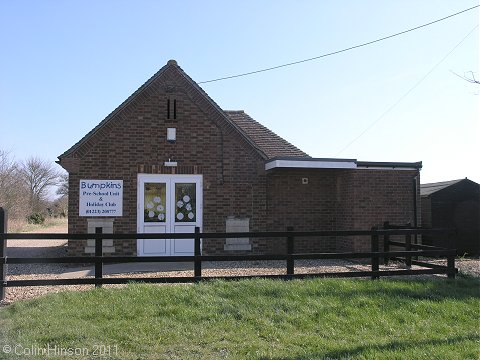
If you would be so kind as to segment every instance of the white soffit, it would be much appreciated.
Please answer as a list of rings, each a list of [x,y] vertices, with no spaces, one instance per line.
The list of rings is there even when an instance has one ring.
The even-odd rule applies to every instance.
[[[418,168],[411,166],[413,167],[396,167],[392,165],[393,166],[359,166],[356,168],[360,169],[379,170],[417,170]]]
[[[353,169],[357,168],[356,161],[354,160],[342,160],[338,161],[327,159],[329,160],[287,160],[278,159],[270,161],[265,164],[265,170],[270,170],[276,168],[304,168],[317,169],[321,168],[328,169]]]

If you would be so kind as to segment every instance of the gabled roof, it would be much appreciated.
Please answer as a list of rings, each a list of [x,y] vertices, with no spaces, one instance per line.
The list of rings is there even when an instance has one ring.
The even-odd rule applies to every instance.
[[[96,134],[100,135],[104,134],[110,125],[111,121],[128,109],[130,104],[134,105],[138,101],[147,96],[150,89],[150,85],[167,72],[171,70],[176,71],[191,87],[210,107],[214,109],[213,112],[231,126],[266,160],[278,156],[295,156],[308,157],[308,155],[268,129],[253,119],[242,111],[224,111],[210,98],[206,92],[183,71],[177,64],[175,60],[171,60],[141,86],[94,128],[69,149],[59,156],[60,161],[64,158],[74,155],[75,153],[80,154],[89,148],[89,142]]]
[[[262,152],[266,155],[268,159],[272,159],[276,157],[309,157],[307,154],[287,141],[256,121],[243,111],[231,111],[225,110],[224,112],[228,117],[247,137],[251,139]]]
[[[164,73],[168,66],[173,64],[173,60],[171,60],[164,66],[141,86],[116,108],[104,119],[94,128],[89,132],[81,139],[70,148],[62,154],[57,157],[60,159],[66,157],[70,155],[80,148],[89,139],[98,132],[112,119],[122,110],[135,100],[137,96],[141,94],[151,83]]]
[[[448,181],[433,183],[421,184],[420,187],[420,192],[421,196],[427,196],[451,186],[463,181],[468,180],[466,181],[471,181],[466,178],[465,179],[461,179]]]

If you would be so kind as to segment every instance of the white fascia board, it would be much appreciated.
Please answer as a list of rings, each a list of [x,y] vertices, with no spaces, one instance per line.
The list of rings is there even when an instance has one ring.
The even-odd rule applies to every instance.
[[[418,168],[412,167],[404,167],[386,166],[360,166],[356,167],[359,169],[376,170],[418,170]]]
[[[270,170],[276,168],[298,168],[321,169],[321,168],[328,169],[353,169],[358,168],[355,161],[318,161],[300,160],[302,161],[294,160],[283,160],[279,159],[268,162],[265,165],[265,170]]]

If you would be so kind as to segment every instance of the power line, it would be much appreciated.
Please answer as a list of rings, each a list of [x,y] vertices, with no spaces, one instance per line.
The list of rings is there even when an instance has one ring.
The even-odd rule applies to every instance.
[[[461,14],[472,10],[479,7],[480,5],[475,6],[450,15],[416,27],[397,33],[368,42],[353,46],[340,50],[325,54],[314,57],[293,62],[253,71],[219,78],[200,82],[197,84],[202,84],[220,81],[230,79],[246,76],[269,71],[281,68],[299,64],[315,60],[334,55],[355,49],[376,43],[385,40],[408,33],[431,25],[445,20]]]
[[[381,120],[392,110],[405,98],[426,79],[440,64],[444,61],[478,28],[478,24],[458,43],[437,63],[411,88],[392,105],[373,122],[366,128],[356,137],[352,140],[344,147],[340,151],[335,154],[335,158],[349,147],[367,132],[372,128]]]

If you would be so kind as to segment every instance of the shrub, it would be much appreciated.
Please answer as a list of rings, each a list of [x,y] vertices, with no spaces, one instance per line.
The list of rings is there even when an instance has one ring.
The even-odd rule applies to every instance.
[[[45,217],[40,213],[32,213],[31,215],[27,216],[26,221],[30,224],[40,225],[44,223],[45,221]]]

